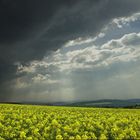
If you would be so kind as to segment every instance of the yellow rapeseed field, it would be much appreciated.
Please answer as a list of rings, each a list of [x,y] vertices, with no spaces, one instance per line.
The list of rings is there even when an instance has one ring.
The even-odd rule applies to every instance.
[[[70,139],[73,140],[77,140],[106,139],[114,140],[115,139],[140,139],[140,109],[125,109],[93,108],[71,107],[62,107],[44,106],[22,105],[0,104],[0,140],[56,140],[54,139],[62,140],[62,139],[66,140]]]

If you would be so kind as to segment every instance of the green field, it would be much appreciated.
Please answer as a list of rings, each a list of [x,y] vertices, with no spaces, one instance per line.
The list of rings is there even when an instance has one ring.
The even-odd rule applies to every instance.
[[[39,140],[68,139],[75,139],[79,140],[80,139],[84,140],[89,139],[140,139],[140,110],[136,109],[114,109],[94,108],[62,107],[40,106],[26,105],[22,105],[0,104],[0,140]]]

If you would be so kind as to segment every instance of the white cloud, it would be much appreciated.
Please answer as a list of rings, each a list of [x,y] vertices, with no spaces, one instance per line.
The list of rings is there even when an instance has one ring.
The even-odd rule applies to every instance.
[[[121,38],[116,40],[112,40],[106,43],[101,46],[94,46],[88,47],[84,49],[71,51],[66,53],[65,55],[67,59],[66,60],[61,66],[62,67],[66,65],[68,66],[64,68],[68,69],[66,70],[73,70],[77,68],[85,69],[89,68],[93,69],[97,67],[103,67],[107,65],[110,65],[117,62],[122,62],[137,61],[137,59],[139,59],[140,52],[140,48],[136,46],[140,46],[140,42],[138,42],[140,39],[140,34],[134,33],[132,33],[130,34],[125,35]],[[68,63],[65,63],[66,62]]]
[[[98,34],[98,38],[103,38],[105,35],[106,34],[102,32]]]
[[[92,96],[92,91],[96,92],[96,95],[93,96],[97,98],[101,96],[102,98],[104,97],[111,96],[111,91],[118,92],[114,91],[115,85],[120,86],[120,80],[122,85],[124,81],[127,81],[128,83],[124,84],[126,87],[128,84],[130,89],[138,86],[134,77],[138,77],[139,73],[140,51],[140,44],[138,40],[140,39],[140,33],[131,33],[125,35],[119,39],[113,39],[107,42],[100,46],[93,45],[89,47],[78,49],[71,49],[68,51],[64,52],[60,50],[53,52],[50,56],[44,57],[44,59],[40,61],[33,61],[29,64],[25,66],[18,64],[19,68],[18,69],[18,73],[26,73],[26,75],[15,80],[15,90],[18,90],[18,92],[24,92],[22,93],[30,92],[30,95],[37,97],[40,91],[42,95],[42,100],[49,99],[53,99],[53,97],[57,97],[58,100],[64,99],[68,100],[77,98],[85,99],[87,94],[90,100]],[[119,95],[113,95],[116,99],[125,89],[127,95],[128,90],[121,87]],[[129,80],[131,81],[131,79],[137,84],[133,87],[129,85]],[[107,91],[107,95],[99,95],[105,91]],[[135,91],[136,97],[138,91]],[[137,73],[133,73],[134,69]],[[130,90],[129,88],[129,96],[130,94]]]
[[[54,53],[50,56],[49,57],[45,57],[42,61],[34,61],[28,66],[19,66],[20,72],[25,72],[29,73],[30,72],[35,73],[38,71],[37,69],[43,68],[43,70],[49,73],[61,72],[65,71],[69,72],[73,71],[77,69],[90,69],[99,68],[101,69],[107,66],[117,62],[123,62],[138,61],[140,57],[140,33],[130,33],[132,34],[127,34],[122,37],[122,38],[114,40],[114,39],[106,43],[101,46],[93,46],[82,49],[76,50],[72,50],[62,54],[60,50]],[[40,78],[42,77],[37,77],[34,79],[36,79]]]
[[[82,38],[81,37],[77,38],[78,39],[68,41],[68,42],[63,46],[67,48],[68,47],[79,45],[87,43],[93,42],[97,39],[95,38]]]
[[[122,17],[113,19],[113,24],[116,24],[118,28],[122,28],[124,25],[128,25],[132,22],[134,22],[138,20],[140,20],[140,13],[136,13],[131,16],[127,17]]]
[[[61,82],[62,81],[51,79],[51,75],[48,74],[44,75],[40,74],[36,74],[34,77],[33,75],[32,82],[37,84],[40,83],[41,84],[42,83],[51,85],[49,84],[57,84]]]
[[[74,40],[71,40],[65,43],[64,46],[65,47],[67,48],[70,47],[79,45],[86,44],[93,42],[93,43],[98,39],[103,38],[105,35],[105,33],[101,32],[98,34],[97,35],[97,36],[93,38],[89,37],[91,38],[84,38],[80,37]]]
[[[132,33],[128,35],[124,35],[121,40],[121,42],[125,45],[131,47],[129,46],[136,47],[140,47],[140,33]]]

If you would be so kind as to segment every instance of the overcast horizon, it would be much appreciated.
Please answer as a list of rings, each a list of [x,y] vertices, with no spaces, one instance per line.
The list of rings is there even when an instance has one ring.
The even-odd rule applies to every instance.
[[[25,101],[40,102],[70,101],[77,100],[81,101],[86,100],[111,99],[136,99],[140,98],[140,25],[140,0],[67,0],[19,0],[0,0],[0,81],[0,102],[21,102]]]

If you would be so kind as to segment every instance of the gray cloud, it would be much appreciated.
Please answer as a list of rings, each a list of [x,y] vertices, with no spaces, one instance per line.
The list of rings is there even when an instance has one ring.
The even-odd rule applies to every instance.
[[[29,66],[25,66],[19,65],[18,73],[25,73],[27,74],[17,79],[14,81],[15,89],[14,87],[15,93],[23,93],[21,94],[14,94],[12,99],[16,98],[20,100],[20,99],[24,94],[25,96],[24,100],[37,100],[38,98],[42,101],[51,101],[74,100],[74,99],[81,100],[85,100],[105,98],[126,98],[139,97],[139,85],[138,87],[140,64],[140,50],[139,46],[133,44],[130,40],[138,40],[140,37],[140,33],[132,33],[123,36],[122,38],[115,40],[111,40],[101,46],[93,46],[87,47],[83,49],[78,49],[70,50],[63,52],[60,50],[68,49],[67,44],[62,48],[56,52],[52,53],[51,55],[46,57],[40,61],[32,61]],[[85,39],[85,43],[87,46],[87,42]],[[37,95],[41,93],[41,96]],[[80,41],[83,43],[83,40]]]
[[[40,1],[36,0],[26,0],[22,1],[14,0],[16,1],[6,0],[0,0],[0,62],[0,82],[1,84],[0,89],[6,89],[2,85],[8,81],[12,80],[17,76],[16,73],[17,66],[13,64],[20,61],[24,66],[31,61],[36,60],[41,60],[45,54],[58,49],[66,42],[73,39],[80,37],[85,37],[94,36],[99,33],[102,28],[106,26],[106,25],[111,19],[124,16],[128,16],[140,10],[140,0],[123,0],[125,1],[117,0],[86,0],[88,1],[80,0],[71,0],[67,1],[63,0],[44,0]],[[7,96],[8,97],[10,93],[4,95],[1,91],[1,100]]]

